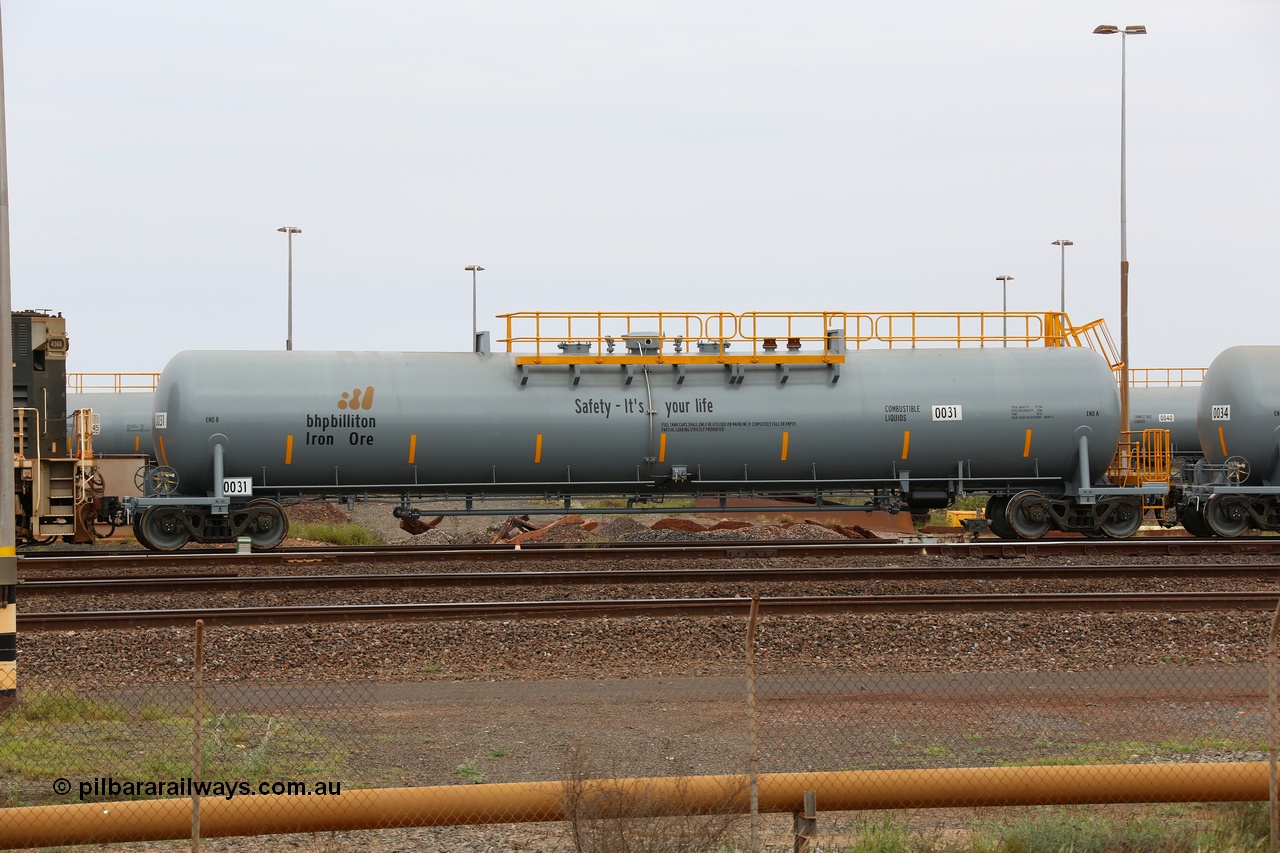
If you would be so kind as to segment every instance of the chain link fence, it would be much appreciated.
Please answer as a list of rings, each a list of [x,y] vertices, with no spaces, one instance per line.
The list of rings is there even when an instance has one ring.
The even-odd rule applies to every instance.
[[[551,622],[298,626],[28,634],[20,639],[20,694],[0,714],[0,844],[16,846],[186,838],[203,850],[237,850],[235,835],[254,835],[257,850],[840,850],[895,836],[941,849],[1065,822],[1101,826],[1235,821],[1225,832],[1266,832],[1270,722],[1268,651],[1271,614],[1253,612],[1081,614],[1003,613],[566,620]],[[1249,807],[1207,806],[1217,800],[1256,801]],[[1084,816],[1061,810],[1071,803],[1092,803]]]

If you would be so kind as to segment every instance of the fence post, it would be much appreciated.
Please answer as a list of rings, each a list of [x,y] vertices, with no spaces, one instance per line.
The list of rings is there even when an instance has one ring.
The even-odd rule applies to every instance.
[[[816,835],[817,826],[816,821],[816,799],[817,791],[808,789],[804,794],[804,812],[793,812],[794,853],[811,853],[814,849],[813,841]]]
[[[1278,603],[1271,625],[1268,642],[1268,671],[1269,693],[1268,704],[1270,728],[1269,733],[1269,787],[1270,851],[1276,853],[1280,836],[1280,811],[1277,786],[1277,761],[1280,748],[1280,706],[1278,700],[1280,674],[1277,670],[1277,635],[1280,630],[1280,603]]]
[[[194,853],[200,853],[200,795],[197,788],[201,781],[202,749],[203,685],[202,680],[204,644],[204,620],[197,620],[195,635],[194,681],[195,685],[194,698],[193,741],[192,804],[191,820],[192,834],[191,848]]]
[[[751,853],[760,853],[759,841],[758,752],[754,648],[759,606],[759,595],[753,595],[749,614],[746,644],[747,692],[749,751],[750,845]]]
[[[1280,804],[1277,787],[1277,762],[1280,749],[1280,706],[1278,700],[1280,674],[1277,670],[1277,635],[1280,630],[1280,603],[1278,603],[1271,625],[1268,642],[1268,671],[1269,693],[1268,703],[1270,727],[1269,736],[1269,792],[1270,852],[1277,853],[1280,841]]]

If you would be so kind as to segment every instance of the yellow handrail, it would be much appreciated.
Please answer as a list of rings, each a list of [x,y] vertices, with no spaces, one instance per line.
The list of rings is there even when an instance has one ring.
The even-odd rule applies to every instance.
[[[108,391],[118,393],[128,391],[155,391],[160,373],[128,372],[109,373],[105,372],[68,372],[67,377],[67,390],[76,394],[88,391]]]
[[[719,363],[791,360],[842,361],[841,352],[872,348],[1078,346],[1100,352],[1114,368],[1119,366],[1114,345],[1102,319],[1078,328],[1061,312],[758,312],[580,312],[534,311],[499,315],[506,323],[506,336],[500,340],[520,363],[611,363],[637,359],[673,363],[697,360],[697,353],[714,355]]]
[[[1106,474],[1113,485],[1126,487],[1139,486],[1145,483],[1168,483],[1170,479],[1171,459],[1171,446],[1168,429],[1147,429],[1140,432],[1123,431],[1115,456]]]
[[[1203,367],[1195,368],[1167,367],[1165,368],[1129,368],[1130,387],[1163,387],[1196,386],[1201,385],[1208,369]]]

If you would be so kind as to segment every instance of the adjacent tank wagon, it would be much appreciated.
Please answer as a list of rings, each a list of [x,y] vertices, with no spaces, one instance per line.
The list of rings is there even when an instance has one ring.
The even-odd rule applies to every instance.
[[[67,412],[79,410],[91,410],[93,414],[92,422],[94,452],[99,455],[153,455],[151,431],[153,412],[153,394],[149,392],[67,392]]]
[[[1129,405],[1130,429],[1136,431],[1148,429],[1162,429],[1170,431],[1170,450],[1176,458],[1199,457],[1201,453],[1197,424],[1197,416],[1200,387],[1196,385],[1170,386],[1135,386],[1130,388]]]
[[[1181,524],[1194,535],[1236,537],[1253,530],[1280,531],[1280,346],[1239,346],[1226,349],[1211,364],[1199,394],[1197,408],[1197,428],[1204,459],[1195,466],[1193,479],[1177,495]]]

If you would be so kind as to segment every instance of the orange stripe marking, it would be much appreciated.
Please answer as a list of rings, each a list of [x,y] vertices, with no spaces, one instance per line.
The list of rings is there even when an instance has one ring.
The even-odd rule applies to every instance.
[[[902,454],[901,458],[904,460],[908,458],[910,438],[910,431],[905,429],[903,440]]]
[[[1024,458],[1029,458],[1032,440],[1032,430],[1028,428],[1026,431],[1023,455]]]
[[[416,441],[417,437],[416,434],[411,434],[410,438],[408,462],[410,464],[414,464],[416,456]]]
[[[162,465],[168,465],[166,452],[164,446],[164,440],[162,435],[157,435],[155,441],[159,451],[160,459]]]
[[[784,430],[782,434],[781,457],[781,461],[786,461],[788,456],[789,442],[789,432]]]
[[[1225,441],[1224,428],[1223,426],[1219,426],[1218,431],[1221,449],[1224,457],[1229,456]]]
[[[667,437],[667,433],[661,433],[659,439],[658,462],[664,462],[665,460]]]
[[[292,461],[293,446],[294,440],[294,436],[291,434],[286,437],[286,448],[284,465],[290,465]]]
[[[534,460],[535,464],[540,463],[542,454],[543,434],[537,434],[536,436]]]

